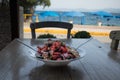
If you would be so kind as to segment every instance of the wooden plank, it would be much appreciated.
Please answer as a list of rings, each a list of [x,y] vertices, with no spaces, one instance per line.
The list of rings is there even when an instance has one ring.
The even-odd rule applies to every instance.
[[[70,69],[72,69],[68,71],[71,75],[72,80],[79,80],[77,79],[86,80],[92,80],[88,73],[85,69],[82,63],[81,64],[81,59],[70,63],[69,66],[70,64]]]
[[[43,45],[46,40],[40,39],[41,40],[39,40],[19,39],[15,40],[0,52],[1,53],[0,56],[0,79],[3,80],[116,80],[120,79],[119,72],[120,74],[120,51],[114,51],[105,45],[94,39],[91,39],[89,42],[88,39],[71,39],[65,40],[67,39],[62,39],[66,44],[71,46],[74,47],[78,47],[78,45],[84,44],[79,48],[85,50],[87,54],[82,58],[78,60],[72,62],[66,66],[60,67],[52,67],[44,65],[43,62],[39,61],[34,58],[30,56],[31,52],[35,53],[33,52],[36,52],[30,48],[33,47],[33,49],[36,49],[37,45]],[[31,47],[24,45],[26,44],[30,46]],[[22,43],[20,42],[24,42]]]
[[[7,47],[1,51],[0,60],[0,72],[1,76],[0,74],[0,79],[4,78],[6,76],[2,76],[5,75],[7,72],[7,70],[8,72],[14,63],[14,61],[15,63],[19,55],[14,54],[16,55],[13,56],[17,58],[13,58],[12,53],[11,55],[11,51],[10,53],[9,50]],[[13,64],[11,63],[9,59],[14,59],[13,62]],[[13,45],[15,49],[15,45],[11,43],[12,45],[12,47]],[[7,48],[8,50],[6,50]],[[11,47],[11,46],[10,45],[10,47]]]
[[[9,45],[3,50],[2,49],[2,53],[6,53],[7,54],[6,57],[2,57],[6,59],[2,59],[0,55],[0,61],[2,61],[2,63],[0,64],[2,67],[1,69],[0,67],[0,72],[2,71],[2,73],[0,73],[1,75],[0,75],[0,79],[9,80],[7,79],[12,80],[22,80],[26,79],[24,80],[29,80],[29,73],[31,73],[31,71],[35,66],[36,68],[37,62],[37,60],[33,59],[29,56],[31,54],[28,52],[32,50],[30,49],[22,44],[21,44],[17,41],[15,40],[14,42]],[[7,53],[6,51],[7,49]]]
[[[92,50],[89,49],[87,48],[88,46],[84,46],[85,50],[86,48],[87,50],[88,55],[85,57],[83,61],[82,61],[84,66],[88,72],[91,77],[95,76],[94,77],[94,78],[91,79],[94,80],[116,80],[120,78],[119,75],[120,71],[119,68],[120,70],[120,65],[117,63],[111,60],[108,55],[108,51],[110,50],[108,47],[108,49],[101,44],[102,43],[96,42],[94,39],[92,42],[88,44],[89,46],[90,49],[91,46]]]
[[[46,79],[53,80],[79,80],[77,79],[81,80],[79,79],[84,80],[91,80],[86,72],[85,70],[84,72],[84,69],[81,64],[77,61],[70,63],[68,66],[54,67],[44,65],[38,64],[39,67],[38,67],[33,70],[35,72],[31,74],[31,76],[32,74],[31,79],[39,80],[38,79],[48,80]],[[47,74],[49,75],[46,75]]]
[[[91,50],[93,50],[93,49],[91,49],[92,48],[91,45],[89,45],[91,43],[91,41],[82,46],[82,47],[80,47],[80,49],[84,49],[86,51],[87,54],[84,56],[84,58],[81,59],[80,61],[84,69],[87,73],[89,75],[89,77],[91,80],[102,80],[99,78],[99,75],[97,75],[97,73],[95,71],[94,68],[92,67],[88,64],[88,61],[89,61],[89,56],[88,55],[91,53]],[[86,60],[87,57],[88,61]],[[89,47],[89,49],[87,47]],[[93,57],[92,59],[94,59]],[[85,45],[85,48],[84,48]],[[88,56],[88,57],[87,56]],[[87,79],[86,79],[87,80]]]
[[[84,68],[82,68],[81,64],[79,63],[77,64],[80,64],[79,66],[74,65],[77,63],[72,63],[71,64],[71,65],[64,67],[49,67],[44,65],[40,65],[42,64],[38,62],[38,66],[40,67],[35,68],[34,73],[30,74],[32,75],[31,78],[32,79],[37,79],[35,80],[40,79],[42,79],[40,78],[47,80],[45,79],[54,80],[64,80],[62,79],[67,80],[76,80],[81,79],[86,80],[90,80],[90,79],[87,73],[86,72],[85,70],[84,72]],[[23,42],[28,45],[32,47],[34,47],[34,50],[36,46],[39,45],[43,45],[44,43],[44,41],[40,39],[41,40],[31,40],[31,41],[29,44],[29,40],[20,40]],[[87,41],[88,39],[79,40],[82,42],[80,44],[79,43],[78,40],[73,40],[67,39],[69,40],[64,39],[61,39],[62,41],[69,45],[78,47],[75,45],[78,44],[79,44],[79,45],[83,43]],[[74,45],[75,41],[77,43]],[[30,43],[33,43],[32,46],[31,45]],[[85,75],[84,76],[84,77],[81,76]],[[45,75],[48,74],[50,75]]]

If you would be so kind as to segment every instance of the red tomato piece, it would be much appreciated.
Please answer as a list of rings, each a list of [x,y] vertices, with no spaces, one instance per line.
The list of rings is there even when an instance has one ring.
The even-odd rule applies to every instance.
[[[52,59],[55,60],[57,59],[58,55],[52,55]]]
[[[50,50],[55,51],[55,46],[51,46],[50,49]]]
[[[62,53],[58,52],[54,52],[53,55],[60,55]]]
[[[62,53],[66,53],[67,52],[67,48],[62,46],[61,47]]]

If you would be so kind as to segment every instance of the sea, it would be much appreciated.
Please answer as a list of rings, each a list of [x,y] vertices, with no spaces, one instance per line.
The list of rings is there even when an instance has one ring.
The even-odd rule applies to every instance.
[[[114,16],[112,17],[108,17],[110,16],[104,17],[103,17],[96,15],[91,14],[91,12],[81,12],[85,15],[84,18],[79,16],[58,16],[60,17],[56,16],[58,17],[54,16],[41,16],[40,13],[44,12],[42,11],[36,11],[34,14],[33,18],[32,16],[32,21],[35,22],[36,18],[36,13],[38,16],[38,20],[41,21],[59,21],[68,22],[72,21],[73,24],[84,25],[99,25],[100,22],[102,26],[120,26],[120,13],[110,13]],[[53,11],[56,12],[59,14],[65,13],[62,11]]]

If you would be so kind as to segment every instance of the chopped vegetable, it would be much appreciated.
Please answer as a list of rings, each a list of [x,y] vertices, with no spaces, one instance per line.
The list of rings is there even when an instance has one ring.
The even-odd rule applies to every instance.
[[[65,45],[66,44],[58,40],[52,41],[53,40],[48,40],[45,44],[45,45],[41,47],[39,46],[37,46],[38,51],[37,49],[40,58],[42,59],[53,60],[64,60],[73,59],[79,57],[80,57],[80,56],[76,50]]]

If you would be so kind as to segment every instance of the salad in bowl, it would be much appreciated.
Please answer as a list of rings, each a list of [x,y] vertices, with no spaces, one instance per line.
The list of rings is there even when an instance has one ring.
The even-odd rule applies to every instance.
[[[44,62],[46,63],[44,64],[57,66],[60,65],[65,65],[74,60],[76,60],[80,58],[80,52],[79,54],[78,50],[75,49],[68,46],[63,42],[58,40],[49,40],[42,46],[37,46],[37,50],[36,57],[40,60]]]

